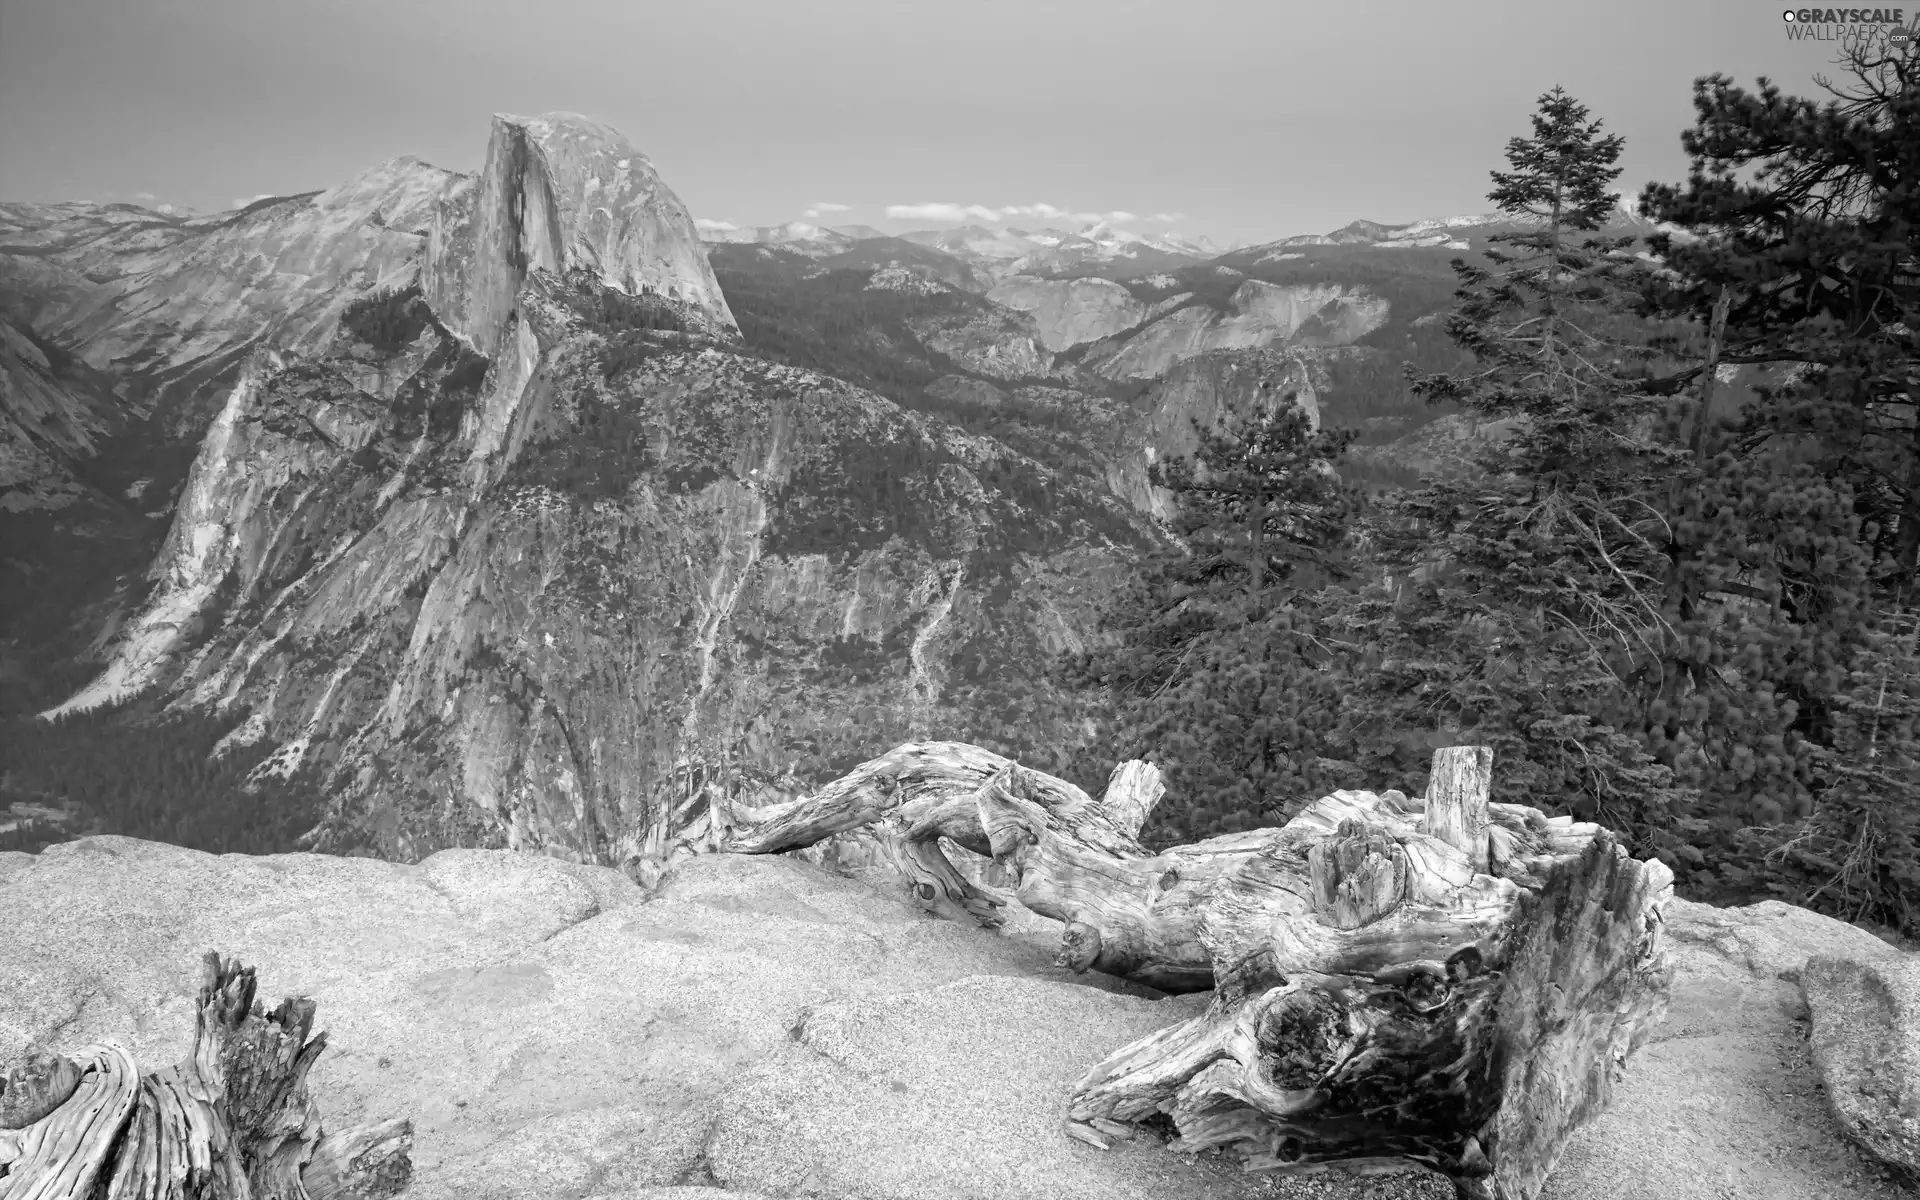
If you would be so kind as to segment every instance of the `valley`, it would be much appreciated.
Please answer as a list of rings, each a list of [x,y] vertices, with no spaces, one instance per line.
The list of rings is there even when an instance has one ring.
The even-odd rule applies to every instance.
[[[475,174],[397,157],[332,188],[197,217],[120,205],[0,205],[0,540],[0,840],[17,849],[102,831],[256,854],[299,848],[412,862],[446,847],[514,848],[649,876],[741,815],[800,796],[887,745],[927,737],[985,743],[1097,792],[1115,760],[1144,753],[1184,755],[1196,793],[1156,837],[1269,820],[1345,779],[1418,772],[1438,732],[1341,717],[1342,748],[1309,749],[1303,729],[1361,702],[1330,695],[1329,654],[1369,662],[1368,690],[1425,661],[1435,635],[1406,624],[1398,659],[1368,646],[1436,570],[1367,562],[1332,592],[1230,599],[1217,572],[1174,587],[1185,650],[1125,686],[1173,687],[1199,647],[1256,661],[1277,651],[1235,638],[1299,636],[1284,696],[1218,695],[1250,738],[1203,752],[1116,682],[1158,636],[1141,598],[1201,547],[1189,502],[1161,474],[1227,432],[1295,412],[1352,509],[1482,477],[1487,454],[1530,426],[1421,393],[1411,379],[1464,371],[1473,361],[1450,330],[1461,262],[1533,226],[1499,213],[1390,226],[1371,222],[1229,250],[1179,237],[971,226],[901,234],[797,224],[701,235],[684,205],[621,132],[578,114],[496,118]],[[1733,413],[1788,377],[1758,362],[1722,370]],[[1618,207],[1600,225],[1627,264],[1657,230]],[[1697,325],[1670,320],[1655,366],[1682,371],[1702,345]],[[1582,820],[1601,815],[1603,788],[1568,801]],[[1566,746],[1517,742],[1518,767]]]

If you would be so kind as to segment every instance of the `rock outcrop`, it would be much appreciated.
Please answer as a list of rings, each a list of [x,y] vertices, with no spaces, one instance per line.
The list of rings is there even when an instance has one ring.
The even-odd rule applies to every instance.
[[[515,298],[530,272],[543,270],[560,275],[583,274],[604,287],[629,295],[659,293],[700,315],[712,333],[737,335],[737,328],[706,257],[690,214],[640,153],[616,130],[577,114],[551,113],[535,118],[496,115],[480,178],[448,189],[437,202],[421,274],[423,294],[439,319],[456,335],[487,356],[497,353]]]
[[[1102,278],[1058,280],[1016,275],[1004,280],[986,295],[989,300],[1029,314],[1036,323],[1043,347],[1057,353],[1083,343],[1094,342],[1139,325],[1172,308],[1178,299],[1149,303],[1138,300],[1122,285]]]
[[[993,379],[1014,380],[1048,376],[1053,370],[1054,356],[1045,349],[1031,320],[1024,315],[991,304],[983,309],[966,309],[950,314],[913,318],[907,324],[926,348],[944,355],[964,369]]]
[[[1861,1146],[1894,1168],[1909,1183],[1920,1188],[1920,961],[1875,950],[1865,960],[1823,954],[1808,961],[1799,976],[1812,1019],[1812,1051],[1828,1100],[1838,1121]]]
[[[1199,304],[1178,308],[1127,338],[1111,340],[1088,351],[1085,364],[1111,379],[1152,378],[1166,373],[1176,362],[1215,350],[1274,346],[1325,347],[1349,344],[1385,323],[1389,302],[1359,285],[1281,285],[1248,278],[1231,294],[1227,313]]]
[[[694,1197],[888,1196],[894,1200],[1161,1200],[1311,1196],[1321,1200],[1440,1200],[1453,1190],[1433,1176],[1249,1176],[1210,1155],[1187,1159],[1150,1134],[1101,1152],[1064,1134],[1060,1109],[1088,1060],[1203,1011],[1208,995],[1172,996],[1051,965],[1059,927],[1018,907],[999,933],[923,916],[888,878],[849,878],[785,856],[697,855],[648,890],[616,871],[497,851],[447,850],[414,865],[312,855],[216,856],[133,839],[94,836],[33,855],[0,852],[0,903],[10,935],[0,941],[0,1062],[112,1040],[143,1062],[175,1062],[189,1050],[199,955],[217,947],[256,966],[263,994],[311,996],[330,1041],[308,1081],[329,1128],[403,1116],[414,1121],[412,1200],[690,1200]],[[1895,1200],[1902,1191],[1848,1143],[1816,1094],[1794,974],[1814,952],[1895,953],[1855,928],[1774,902],[1726,911],[1673,900],[1666,913],[1677,965],[1672,1012],[1636,1056],[1609,1109],[1576,1135],[1548,1183],[1543,1200],[1802,1200],[1813,1195]]]

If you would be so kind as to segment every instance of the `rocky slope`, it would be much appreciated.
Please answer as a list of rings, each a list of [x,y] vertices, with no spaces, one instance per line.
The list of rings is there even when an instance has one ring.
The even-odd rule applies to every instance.
[[[1087,353],[1085,365],[1112,379],[1161,377],[1177,362],[1213,351],[1239,348],[1258,349],[1276,345],[1323,347],[1350,344],[1384,324],[1391,308],[1389,301],[1365,288],[1333,284],[1281,285],[1248,278],[1231,294],[1224,312],[1199,303],[1180,307],[1123,340],[1118,338]]]
[[[159,415],[166,435],[195,439],[213,417],[214,397],[256,347],[311,353],[326,343],[346,306],[367,291],[408,285],[415,277],[434,204],[460,177],[412,158],[398,158],[325,192],[264,200],[237,212],[188,219],[121,205],[0,206],[0,291],[11,293],[10,312],[90,367],[112,373],[132,416]]]
[[[77,476],[78,465],[96,454],[101,441],[119,430],[125,413],[106,378],[36,336],[29,325],[0,314],[0,511],[59,510],[97,493]]]

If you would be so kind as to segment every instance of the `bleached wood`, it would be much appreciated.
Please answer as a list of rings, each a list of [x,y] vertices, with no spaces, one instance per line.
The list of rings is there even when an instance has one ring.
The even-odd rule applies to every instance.
[[[1116,769],[1102,804],[1062,781],[961,743],[911,743],[737,836],[732,849],[786,849],[815,832],[893,821],[909,844],[949,843],[988,857],[1023,906],[1062,923],[1061,966],[1113,973],[1171,991],[1215,990],[1206,1014],[1124,1047],[1083,1077],[1068,1103],[1067,1133],[1102,1148],[1146,1123],[1171,1121],[1177,1150],[1231,1149],[1253,1170],[1383,1169],[1412,1160],[1451,1178],[1459,1195],[1484,1200],[1532,1200],[1574,1128],[1606,1107],[1617,1072],[1664,1012],[1672,969],[1659,928],[1672,877],[1660,862],[1634,860],[1601,827],[1489,800],[1491,751],[1457,746],[1436,752],[1428,798],[1346,790],[1318,799],[1286,824],[1152,853],[1141,846],[1122,780],[1148,778],[1145,771]],[[955,886],[942,878],[925,885],[937,898]]]
[[[1157,766],[1140,760],[1131,760],[1115,765],[1101,802],[1117,828],[1130,836],[1138,837],[1142,826],[1166,792]]]
[[[306,1074],[327,1042],[324,1033],[309,1037],[315,1005],[308,999],[286,999],[270,1014],[255,1003],[255,973],[210,951],[205,957],[194,1045],[185,1061],[142,1076],[126,1051],[111,1044],[90,1046],[68,1059],[78,1080],[64,1101],[17,1130],[0,1133],[0,1196],[7,1200],[360,1200],[384,1200],[400,1193],[410,1177],[411,1124],[401,1119],[327,1136],[306,1086]],[[51,1073],[44,1058],[8,1072],[8,1081]]]
[[[0,1075],[0,1130],[18,1130],[36,1122],[69,1099],[80,1083],[80,1070],[72,1060],[64,1056],[35,1051],[22,1062]]]
[[[1474,871],[1483,872],[1489,868],[1487,836],[1492,754],[1488,747],[1458,746],[1434,750],[1423,831],[1466,853]]]

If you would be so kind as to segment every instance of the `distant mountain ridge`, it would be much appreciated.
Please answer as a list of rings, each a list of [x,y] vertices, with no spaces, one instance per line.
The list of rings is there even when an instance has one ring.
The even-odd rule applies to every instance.
[[[799,221],[750,228],[704,231],[700,237],[709,244],[774,246],[818,259],[841,255],[870,241],[908,242],[942,251],[996,282],[1018,274],[1048,277],[1093,275],[1118,280],[1210,263],[1241,267],[1250,261],[1275,261],[1310,246],[1355,246],[1385,249],[1470,249],[1494,233],[1526,227],[1534,222],[1495,211],[1395,223],[1358,219],[1330,232],[1291,235],[1265,242],[1223,249],[1206,236],[1191,237],[1175,233],[1137,233],[1105,220],[1073,230],[1046,228],[1034,231],[978,223],[889,234],[868,225],[819,226]],[[1623,201],[1605,230],[1614,234],[1645,234],[1654,228]]]
[[[778,225],[702,232],[702,240],[710,244],[771,246],[818,258],[841,254],[865,242],[882,240],[913,243],[946,253],[993,279],[1026,272],[1039,274],[1091,264],[1117,264],[1148,272],[1206,261],[1221,250],[1206,237],[1191,238],[1172,233],[1140,234],[1107,222],[1093,222],[1077,230],[1043,229],[1034,231],[974,224],[942,229],[915,230],[893,236],[866,225],[820,226],[796,221]]]

